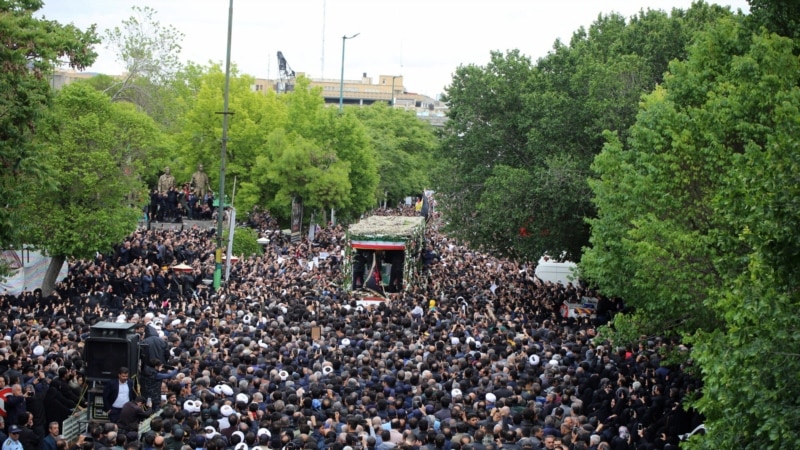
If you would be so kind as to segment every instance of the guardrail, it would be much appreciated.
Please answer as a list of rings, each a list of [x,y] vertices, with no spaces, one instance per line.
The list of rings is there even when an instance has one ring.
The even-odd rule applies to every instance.
[[[88,409],[74,414],[63,421],[62,428],[62,435],[67,442],[72,442],[76,441],[79,435],[85,432],[89,421],[89,413]]]
[[[156,413],[152,414],[141,422],[138,429],[139,437],[148,432],[151,431],[150,425],[153,418],[158,417],[162,414],[163,409],[159,409]]]
[[[77,441],[79,436],[87,431],[87,426],[91,420],[90,415],[88,410],[84,410],[69,417],[62,423],[62,436],[66,441],[71,443]],[[139,436],[151,431],[151,421],[162,414],[162,410],[160,410],[143,420],[140,424],[138,430]]]

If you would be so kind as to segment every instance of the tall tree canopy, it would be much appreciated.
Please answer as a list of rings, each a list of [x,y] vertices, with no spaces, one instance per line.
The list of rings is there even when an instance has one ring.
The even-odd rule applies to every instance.
[[[0,81],[0,200],[0,246],[21,243],[15,233],[19,228],[18,208],[32,190],[36,190],[43,173],[41,148],[30,143],[36,130],[36,120],[48,106],[51,100],[50,75],[55,65],[64,64],[79,70],[91,65],[97,57],[93,46],[99,42],[93,26],[83,31],[72,25],[63,25],[51,20],[34,18],[33,14],[43,6],[42,0],[7,0],[0,3]]]
[[[320,90],[311,90],[307,78],[299,78],[294,92],[283,94],[254,92],[250,88],[253,82],[252,77],[233,75],[230,87],[230,109],[233,113],[229,123],[229,141],[227,147],[226,193],[232,192],[234,177],[238,180],[235,204],[241,211],[248,211],[255,205],[267,206],[276,216],[289,218],[292,197],[300,196],[309,208],[323,209],[336,208],[344,215],[357,215],[374,205],[378,176],[375,153],[363,126],[351,112],[340,115],[333,109],[325,107]],[[221,122],[218,112],[221,108],[224,76],[218,66],[213,66],[202,78],[197,96],[186,116],[181,134],[176,137],[184,163],[177,176],[187,178],[198,162],[204,164],[213,181],[219,170]]]
[[[142,206],[145,202],[143,183],[138,175],[160,133],[153,120],[128,103],[112,103],[109,97],[82,83],[75,83],[60,91],[52,108],[39,124],[41,132],[36,141],[46,150],[41,155],[48,170],[48,182],[46,186],[26,194],[23,210],[24,224],[21,228],[25,242],[47,250],[53,258],[42,289],[47,293],[51,290],[57,274],[66,257],[88,258],[94,255],[96,251],[108,251],[134,229],[138,220],[142,217]]]
[[[603,146],[605,130],[619,131],[623,136],[633,123],[641,95],[649,92],[661,81],[669,60],[686,56],[686,47],[695,33],[720,17],[732,15],[727,9],[698,2],[686,11],[677,9],[669,13],[647,10],[628,20],[618,14],[602,15],[586,30],[577,30],[568,46],[558,41],[549,54],[535,63],[515,50],[502,54],[494,51],[487,66],[470,65],[459,67],[444,97],[449,104],[449,120],[442,135],[442,162],[436,177],[443,207],[449,219],[451,233],[468,241],[514,255],[536,259],[547,251],[553,256],[579,260],[584,246],[588,244],[589,230],[584,219],[595,215],[587,180],[590,174],[590,165]]]
[[[367,107],[354,109],[355,114],[364,125],[375,150],[380,180],[376,194],[381,201],[385,196],[389,205],[395,205],[406,197],[420,193],[424,189],[431,187],[430,176],[435,151],[438,147],[438,142],[433,130],[429,123],[419,120],[414,113],[392,108],[379,101]]]
[[[696,37],[685,62],[673,62],[662,86],[644,99],[643,108],[625,141],[612,136],[594,165],[598,177],[591,182],[599,215],[592,222],[592,245],[582,260],[582,274],[596,281],[606,295],[622,295],[638,311],[632,319],[641,334],[663,333],[666,323],[694,344],[692,355],[703,376],[703,396],[692,405],[705,415],[707,432],[692,448],[778,449],[795,440],[794,427],[800,420],[800,387],[796,382],[800,358],[794,349],[800,348],[799,320],[797,316],[800,251],[800,204],[800,60],[794,53],[796,42],[763,31],[754,35],[742,18],[726,18]]]
[[[794,0],[748,0],[750,7],[750,25],[756,28],[754,31],[758,32],[758,27],[763,27],[770,31],[782,36],[788,37],[793,39],[795,43],[795,54],[800,53],[800,3]]]
[[[118,62],[123,65],[125,73],[119,78],[101,78],[96,81],[115,101],[127,101],[139,106],[158,122],[170,129],[178,126],[177,117],[181,111],[175,97],[181,86],[175,82],[184,65],[180,60],[181,44],[184,34],[170,25],[162,25],[156,18],[157,12],[149,7],[132,6],[133,15],[116,27],[105,31],[105,45],[115,53]]]
[[[219,65],[212,65],[200,77],[196,94],[191,106],[183,118],[180,132],[175,138],[183,159],[176,175],[178,181],[189,181],[199,162],[203,164],[212,181],[212,191],[218,191],[222,126],[221,116],[225,75]],[[234,67],[231,75],[229,92],[229,109],[232,114],[229,118],[229,140],[227,144],[226,179],[226,192],[231,194],[235,177],[240,181],[246,181],[258,151],[270,131],[280,126],[279,116],[273,114],[278,106],[273,96],[263,95],[249,89],[253,82],[252,77],[239,75]],[[267,120],[268,116],[278,120]]]

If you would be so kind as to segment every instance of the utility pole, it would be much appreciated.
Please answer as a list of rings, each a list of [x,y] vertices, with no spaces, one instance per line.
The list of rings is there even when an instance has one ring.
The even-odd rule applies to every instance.
[[[228,121],[230,113],[229,108],[230,63],[231,57],[232,27],[233,5],[233,0],[230,0],[229,7],[227,44],[223,109],[222,113],[223,117],[221,146],[220,177],[218,201],[217,233],[217,245],[215,256],[214,287],[216,291],[220,289],[222,274],[223,234],[223,224],[225,204],[225,195],[224,191],[225,181],[226,164]]]

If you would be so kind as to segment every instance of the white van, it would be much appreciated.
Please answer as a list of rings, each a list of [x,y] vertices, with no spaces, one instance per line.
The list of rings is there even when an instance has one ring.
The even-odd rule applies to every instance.
[[[555,262],[544,255],[539,261],[535,271],[536,276],[543,281],[564,284],[571,283],[575,286],[580,282],[577,276],[577,265],[572,262]]]

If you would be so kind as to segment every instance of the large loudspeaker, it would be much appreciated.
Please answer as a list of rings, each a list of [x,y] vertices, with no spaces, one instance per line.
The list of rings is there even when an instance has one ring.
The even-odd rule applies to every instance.
[[[131,323],[105,322],[99,322],[90,327],[90,337],[105,338],[115,338],[127,340],[134,336],[138,336],[135,332],[135,324]]]
[[[104,380],[116,378],[120,367],[127,367],[131,376],[138,375],[139,349],[139,337],[134,330],[135,324],[124,323],[100,322],[90,328],[90,335],[85,344],[84,351],[84,359],[86,363],[86,375],[88,380]]]

